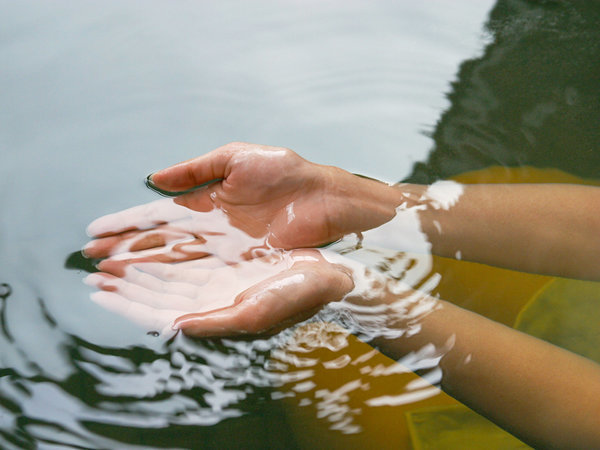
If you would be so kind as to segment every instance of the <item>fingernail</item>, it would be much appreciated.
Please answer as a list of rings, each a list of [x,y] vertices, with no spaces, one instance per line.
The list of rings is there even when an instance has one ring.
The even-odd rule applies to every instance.
[[[152,179],[152,178],[155,174],[156,173],[151,173],[146,177],[145,182],[146,187],[163,196],[170,197],[178,196],[179,195],[183,193],[181,192],[173,192],[162,189],[156,185]]]
[[[81,250],[82,253],[84,257],[88,258],[90,257],[89,250],[93,248],[95,245],[95,241],[91,241],[86,244],[85,244]]]
[[[155,188],[156,187],[152,179],[154,172],[147,175],[147,176],[145,180],[146,185],[151,188]]]

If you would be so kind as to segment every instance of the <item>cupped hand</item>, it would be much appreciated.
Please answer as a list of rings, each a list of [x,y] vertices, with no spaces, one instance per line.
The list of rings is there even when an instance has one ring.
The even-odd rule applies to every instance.
[[[368,230],[388,221],[394,216],[396,206],[404,199],[400,191],[380,182],[355,176],[340,169],[310,163],[288,149],[239,143],[233,143],[202,156],[155,173],[150,181],[161,191],[180,192],[213,182],[171,199],[164,199],[98,218],[88,226],[88,234],[94,238],[83,250],[88,257],[107,258],[99,264],[100,273],[90,275],[86,282],[102,289],[91,296],[93,300],[153,330],[181,329],[187,334],[199,336],[247,333],[258,334],[308,317],[326,303],[340,299],[353,289],[354,283],[349,267],[324,257],[325,251],[313,249],[289,250],[321,245],[353,232]],[[368,286],[363,295],[371,298],[373,290]]]
[[[229,336],[241,334],[260,334],[278,329],[308,318],[326,303],[340,299],[354,288],[354,284],[348,268],[328,261],[320,249],[271,252],[259,258],[228,264],[213,256],[175,263],[152,261],[106,259],[98,266],[102,272],[89,275],[85,282],[101,290],[90,295],[95,302],[137,323],[151,331],[171,332],[179,329],[190,336]]]
[[[399,191],[383,183],[355,176],[338,168],[311,163],[288,149],[241,143],[232,143],[204,155],[157,172],[151,178],[151,184],[163,191],[176,192],[185,191],[212,181],[210,184],[176,197],[171,203],[152,203],[99,218],[88,227],[88,234],[99,239],[91,242],[84,251],[91,257],[103,257],[113,254],[114,250],[128,248],[122,243],[129,242],[137,250],[164,246],[168,243],[190,241],[186,246],[205,243],[207,235],[221,232],[201,224],[208,217],[197,216],[192,226],[182,229],[182,218],[191,212],[206,213],[217,210],[222,212],[230,227],[239,230],[255,241],[249,242],[249,249],[261,247],[288,249],[320,246],[350,233],[363,231],[380,225],[394,217],[396,207],[403,199]],[[176,204],[188,208],[188,212],[176,209]]]

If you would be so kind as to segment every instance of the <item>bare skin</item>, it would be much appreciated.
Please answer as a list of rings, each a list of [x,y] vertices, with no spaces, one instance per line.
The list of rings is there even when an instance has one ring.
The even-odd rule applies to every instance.
[[[96,220],[88,229],[96,239],[86,246],[85,253],[93,257],[109,257],[99,266],[105,273],[89,282],[128,301],[135,300],[136,289],[149,287],[128,276],[126,267],[141,263],[155,263],[167,272],[210,255],[240,269],[231,276],[238,279],[246,277],[246,267],[295,248],[313,247],[336,240],[346,234],[364,232],[401,217],[408,211],[417,211],[420,227],[435,254],[465,259],[524,271],[600,281],[600,188],[565,185],[465,185],[451,204],[442,207],[430,199],[430,187],[411,185],[391,186],[352,175],[340,169],[312,164],[286,149],[235,143],[154,174],[152,180],[161,190],[182,191],[214,179],[223,180],[177,198],[176,203],[202,215],[216,210],[223,214],[213,230],[164,201],[159,207],[134,209]],[[451,340],[440,362],[443,372],[442,387],[461,401],[479,411],[534,446],[592,448],[600,441],[600,368],[592,362],[440,300],[436,309],[420,318],[421,332],[412,337],[377,342],[385,353],[401,355],[431,343],[442,349]],[[316,248],[307,260],[307,253],[287,253],[288,262],[262,282],[248,276],[249,284],[235,300],[209,311],[178,316],[170,311],[169,318],[187,334],[198,336],[264,332],[306,317],[326,302],[340,300],[354,288],[356,269],[341,262],[331,262]],[[372,305],[396,304],[406,296],[384,291],[368,300]],[[240,242],[237,254],[224,244],[228,241]],[[119,310],[117,297],[104,305]],[[150,314],[156,318],[165,314],[159,306]],[[211,247],[210,241],[220,235],[221,244]],[[219,223],[228,231],[219,234]],[[162,286],[167,291],[178,284]],[[423,301],[433,300],[422,294]]]
[[[600,192],[600,188],[588,186],[560,184],[540,184],[486,185],[464,185],[464,191],[458,202],[448,210],[427,209],[420,214],[422,226],[432,245],[432,252],[441,256],[454,257],[459,250],[463,259],[527,272],[600,281]]]
[[[317,246],[330,242],[356,230],[374,228],[390,219],[400,198],[398,192],[387,190],[387,185],[356,177],[342,170],[309,162],[288,149],[240,143],[232,143],[199,157],[154,173],[150,179],[156,186],[166,191],[177,191],[186,190],[215,179],[221,180],[199,190],[177,197],[176,202],[195,211],[209,211],[215,208],[225,211],[231,224],[252,236],[264,236],[271,246],[286,249]],[[124,226],[136,227],[127,222]],[[357,215],[352,210],[361,211]],[[295,220],[289,221],[292,214]]]

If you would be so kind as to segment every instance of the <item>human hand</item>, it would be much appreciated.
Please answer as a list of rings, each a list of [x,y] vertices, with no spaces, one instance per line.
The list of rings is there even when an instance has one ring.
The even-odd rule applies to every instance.
[[[279,329],[310,317],[326,303],[340,299],[354,288],[349,268],[327,261],[321,250],[310,249],[268,253],[262,257],[230,264],[212,256],[175,263],[154,261],[107,259],[99,264],[100,273],[89,274],[85,282],[102,290],[91,294],[92,300],[104,307],[124,316],[146,328],[169,334],[178,329],[191,336],[228,336],[240,334],[259,334]]]
[[[279,315],[272,316],[270,320],[282,320],[294,312],[305,313],[317,293],[328,293],[329,283],[338,286],[342,272],[323,260],[302,263],[302,277],[315,282],[300,284],[303,288],[274,291],[259,280],[248,277],[246,270],[253,264],[272,260],[275,248],[285,249],[322,244],[347,234],[372,228],[394,217],[396,205],[403,199],[398,190],[383,183],[354,176],[340,169],[312,164],[287,149],[236,143],[228,145],[203,156],[156,173],[151,180],[162,190],[182,191],[215,179],[222,180],[172,199],[160,200],[99,218],[88,227],[88,233],[95,238],[84,249],[86,256],[107,259],[98,266],[105,273],[91,276],[87,281],[105,291],[92,295],[95,300],[138,321],[160,325],[159,329],[183,315],[213,311],[226,326],[221,333],[205,325],[212,315],[182,321],[191,334],[233,334],[235,329],[258,333],[260,326],[240,322],[259,301],[239,302],[239,306],[226,312],[238,311],[235,315],[216,313],[222,308],[220,299],[202,311],[202,307],[185,300],[183,309],[161,304],[161,297],[143,295],[146,281],[169,294],[173,285],[158,284],[149,275],[161,280],[165,272],[176,278],[178,272],[190,274],[214,260],[237,269],[232,279],[251,280],[256,284],[246,283],[237,291],[222,291],[223,285],[207,285],[209,296],[215,297],[214,292],[223,292],[219,299],[246,298],[236,295],[243,290],[247,295],[252,286],[271,292],[265,297],[266,305],[289,290],[294,301],[292,307],[281,301]],[[278,274],[284,278],[294,271],[290,265],[265,280],[267,270],[261,272],[263,282],[276,282]],[[156,301],[160,308],[149,306],[144,301]],[[144,265],[149,271],[158,270],[156,276],[143,270]],[[324,295],[325,302],[337,296]]]
[[[225,212],[231,224],[254,238],[262,238],[269,247],[288,249],[318,246],[334,241],[347,234],[366,230],[381,225],[394,216],[396,207],[403,199],[399,191],[383,183],[355,176],[338,168],[311,163],[289,149],[242,143],[231,143],[204,155],[154,173],[149,183],[163,191],[176,192],[188,190],[214,180],[220,180],[209,185],[177,197],[175,202],[196,211],[206,212],[218,208]],[[129,229],[139,227],[134,219],[123,223]]]

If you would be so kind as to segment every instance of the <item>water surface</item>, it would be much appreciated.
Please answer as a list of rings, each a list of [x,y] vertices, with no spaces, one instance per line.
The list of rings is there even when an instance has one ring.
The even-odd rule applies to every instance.
[[[556,167],[587,178],[598,175],[600,46],[597,6],[568,4],[541,7],[518,1],[409,3],[405,2],[226,2],[17,2],[3,2],[0,23],[0,198],[5,211],[0,218],[0,282],[9,284],[1,292],[0,443],[5,448],[50,447],[224,447],[308,446],[311,439],[298,437],[299,423],[330,431],[337,442],[362,432],[345,414],[304,417],[285,402],[292,391],[281,388],[280,366],[269,350],[279,347],[292,332],[256,341],[178,339],[166,342],[91,303],[81,271],[65,270],[64,259],[86,242],[85,227],[95,217],[156,198],[142,185],[145,174],[234,140],[288,146],[311,160],[390,181],[405,179],[428,182],[491,165]],[[325,403],[350,408],[343,401]]]

